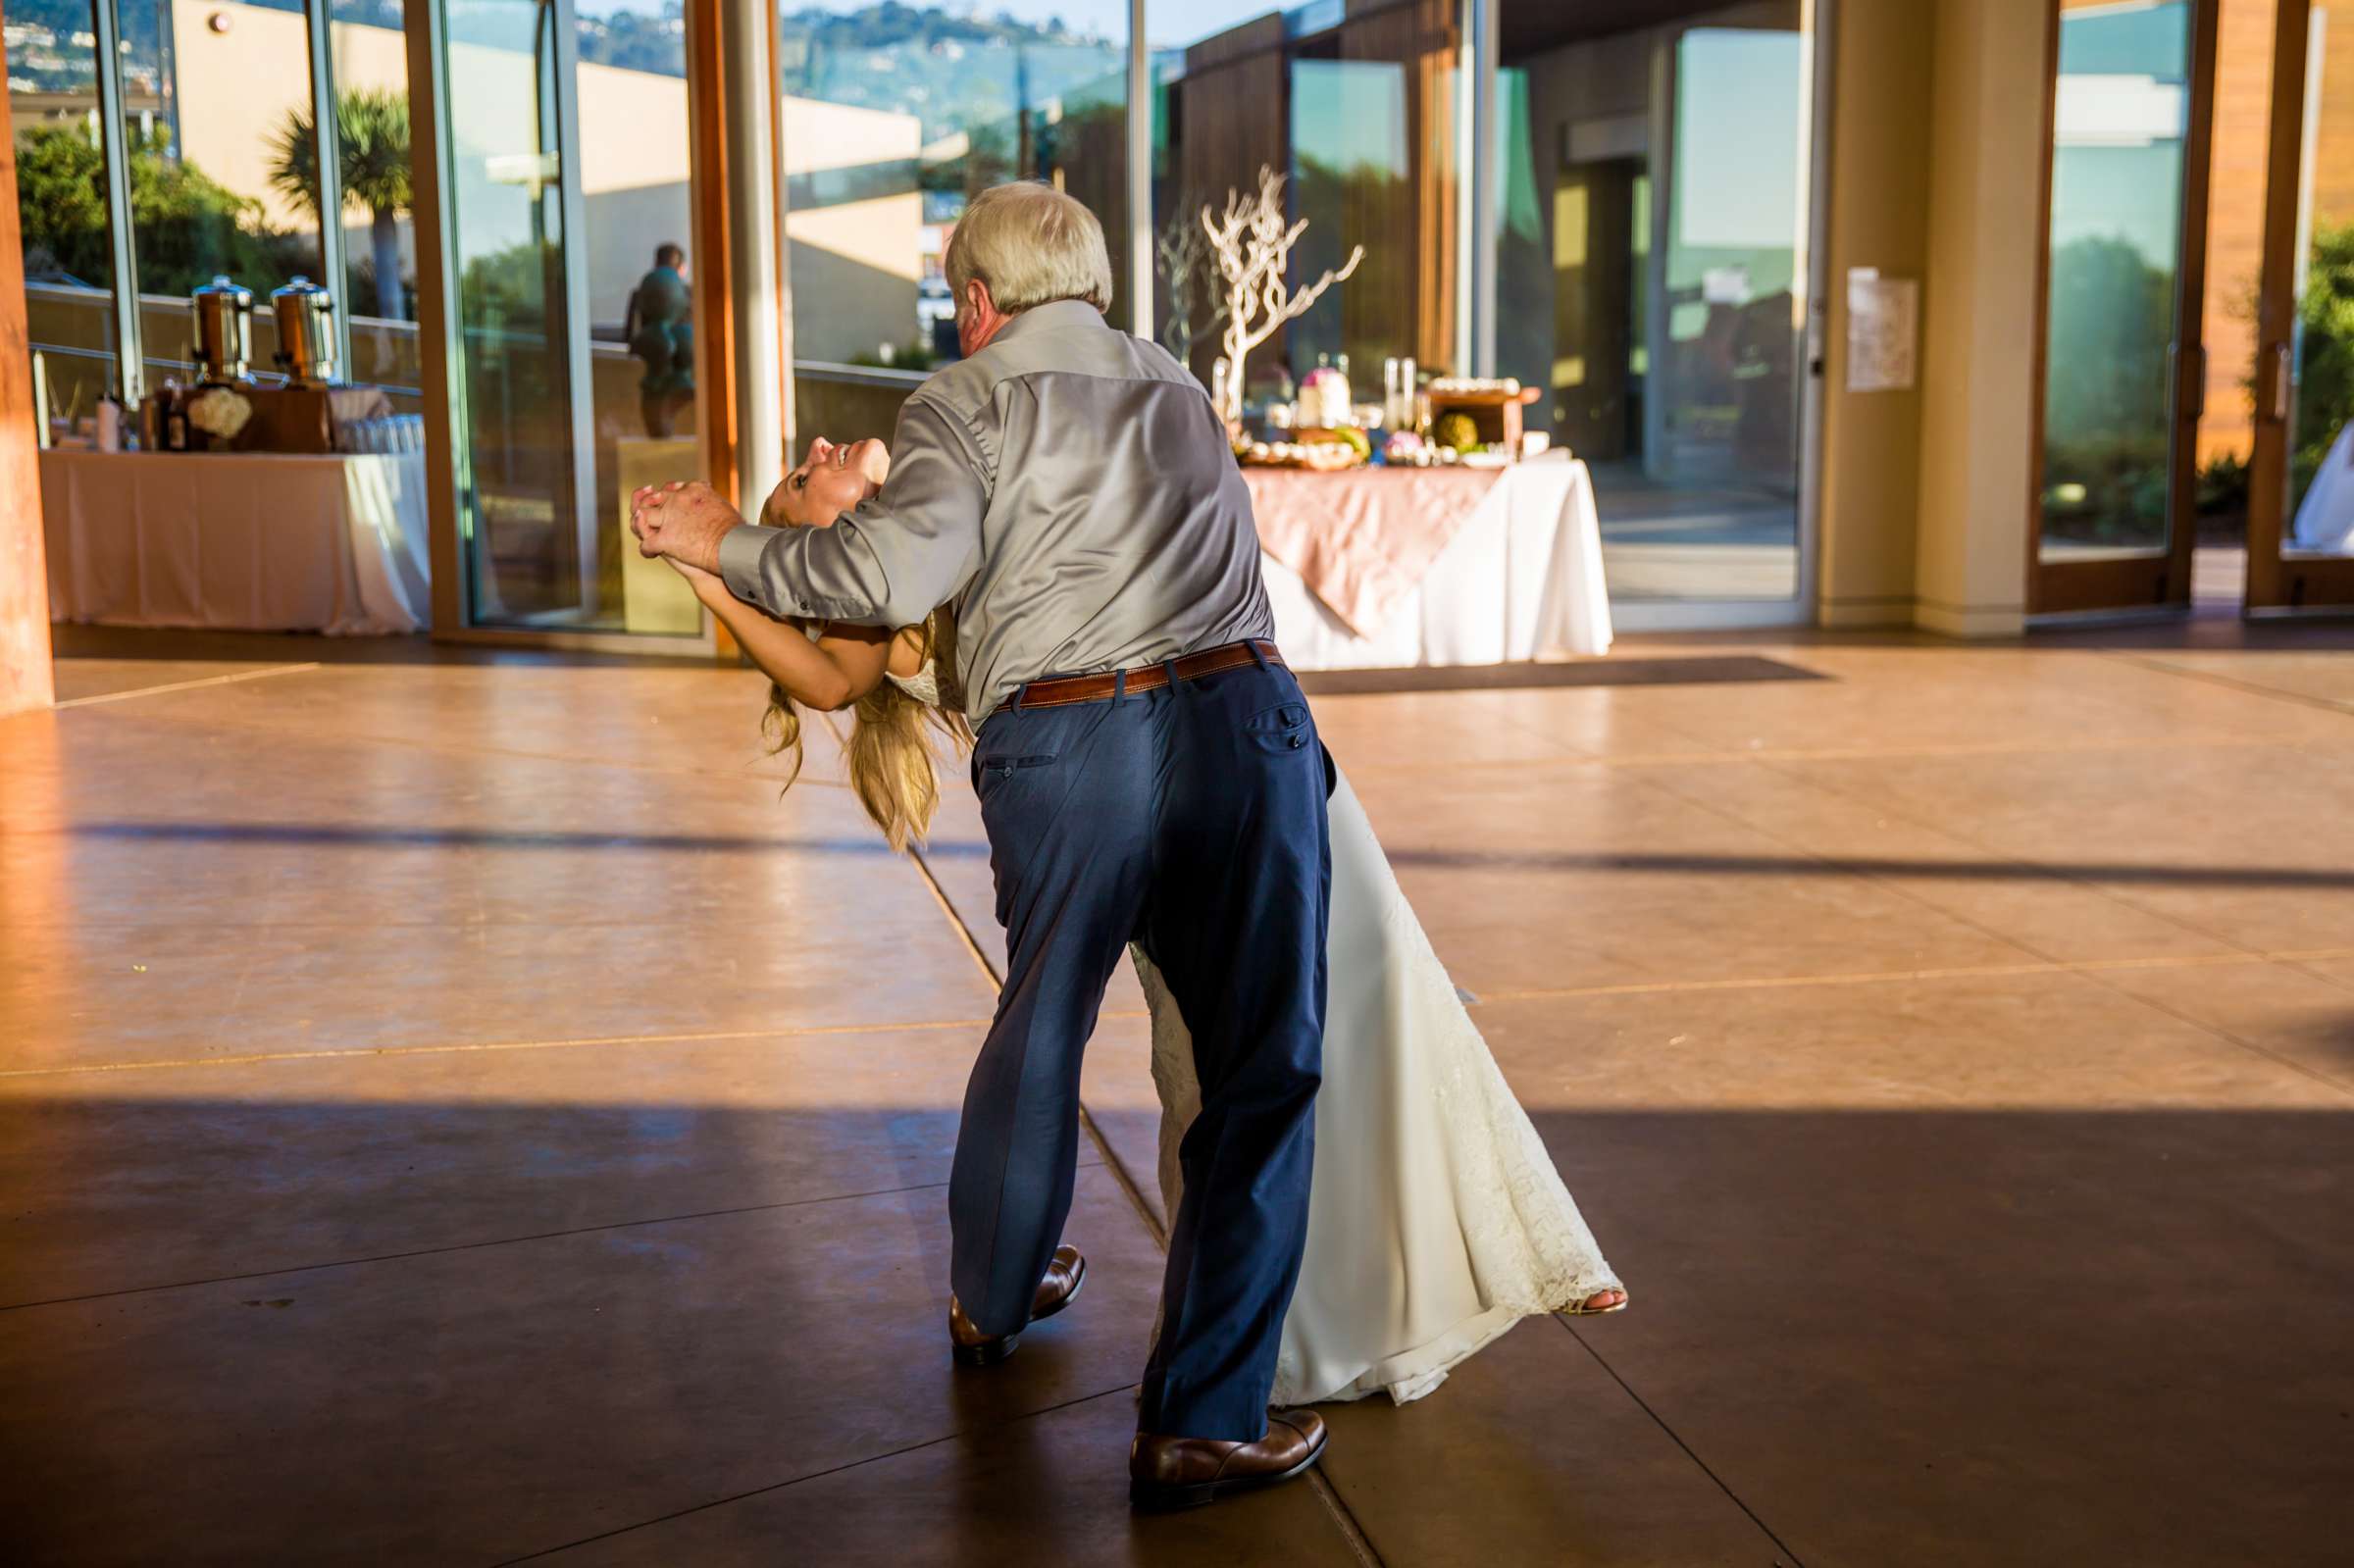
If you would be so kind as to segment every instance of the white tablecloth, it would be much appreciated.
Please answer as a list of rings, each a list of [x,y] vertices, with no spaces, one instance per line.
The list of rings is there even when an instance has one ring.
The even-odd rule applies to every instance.
[[[1549,654],[1598,655],[1607,652],[1613,637],[1602,565],[1598,520],[1590,478],[1584,463],[1557,456],[1508,468],[1432,565],[1417,588],[1395,607],[1374,636],[1358,637],[1312,594],[1298,574],[1262,552],[1262,571],[1285,659],[1300,670],[1496,664],[1530,660]]]
[[[107,453],[59,449],[39,454],[52,619],[112,625],[379,634],[418,631],[430,618],[428,531],[423,454],[333,455]]]

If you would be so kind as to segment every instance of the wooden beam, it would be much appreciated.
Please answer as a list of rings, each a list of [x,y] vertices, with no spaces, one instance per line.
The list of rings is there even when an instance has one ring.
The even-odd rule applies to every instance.
[[[0,506],[0,715],[50,706],[54,699],[43,527],[35,420],[46,416],[33,402],[12,121],[9,104],[0,99],[0,496],[7,498]]]
[[[730,228],[726,98],[721,9],[729,0],[684,0],[690,127],[690,186],[697,402],[695,413],[705,480],[740,509],[747,505],[738,483],[741,420],[735,374],[736,324]],[[713,616],[714,654],[723,663],[737,663],[742,651],[729,630]]]
[[[722,11],[728,0],[686,0],[685,12],[690,122],[690,185],[698,401],[696,426],[701,432],[705,477],[715,489],[739,506],[737,457],[741,438],[739,406],[734,374],[736,332],[730,220],[727,199],[729,166]]]

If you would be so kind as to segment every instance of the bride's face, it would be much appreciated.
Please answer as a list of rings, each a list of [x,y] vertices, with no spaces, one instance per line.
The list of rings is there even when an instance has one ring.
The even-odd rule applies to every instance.
[[[884,442],[870,438],[839,446],[821,436],[813,438],[803,463],[789,474],[779,490],[779,510],[787,524],[827,527],[865,498],[877,493],[888,475],[890,459]]]

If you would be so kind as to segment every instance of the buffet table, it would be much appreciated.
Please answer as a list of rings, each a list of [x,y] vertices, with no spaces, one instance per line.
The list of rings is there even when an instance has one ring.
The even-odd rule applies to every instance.
[[[1260,468],[1245,469],[1261,533],[1262,569],[1280,642],[1291,665],[1307,670],[1498,664],[1561,654],[1599,655],[1612,639],[1593,490],[1585,465],[1558,454],[1495,469],[1359,469],[1338,474]]]
[[[422,453],[301,456],[253,453],[112,453],[58,449],[39,456],[52,616],[55,620],[128,626],[377,634],[414,632],[428,625],[430,606],[425,467]]]

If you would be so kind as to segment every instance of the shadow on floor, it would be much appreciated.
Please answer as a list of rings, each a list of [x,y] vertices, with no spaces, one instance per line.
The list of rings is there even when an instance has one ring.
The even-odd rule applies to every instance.
[[[2024,862],[1798,855],[1659,854],[1602,851],[1586,853],[1391,848],[1387,857],[1394,866],[1550,874],[1631,873],[1685,877],[1854,877],[2032,884],[2053,881],[2115,885],[2226,888],[2354,889],[2354,871],[2312,867],[2169,866],[2127,862]],[[897,854],[880,839],[688,834],[626,834],[546,830],[373,827],[330,824],[91,821],[53,831],[71,837],[118,841],[315,847],[483,849],[567,853],[592,849],[673,853],[788,853],[888,859]],[[925,859],[988,861],[990,847],[983,841],[942,838],[922,846]]]
[[[1157,1290],[1157,1254],[1107,1181],[1082,1173],[1082,1233],[1097,1262],[1087,1304],[989,1384],[959,1381],[939,1353],[948,1109],[661,1104],[269,1102],[52,1093],[0,1105],[0,1211],[9,1217],[0,1373],[0,1514],[19,1560],[487,1561],[588,1540],[638,1540],[640,1560],[979,1563],[1025,1532],[1067,1547],[1058,1560],[1209,1561],[1212,1539],[1246,1515],[1136,1522],[1116,1492],[1124,1402]],[[1804,1563],[2338,1563],[2354,1518],[2354,1362],[2346,1356],[2344,1302],[2354,1293],[2354,1113],[2339,1111],[1539,1111],[1535,1118],[1637,1308],[1578,1329],[1507,1386],[1464,1373],[1430,1400],[1345,1411],[1329,1471],[1343,1499],[1387,1563],[1709,1561],[1678,1543],[1678,1512],[1721,1484]],[[1593,1402],[1588,1349],[1707,1469],[1634,1486]],[[1216,1541],[1217,1561],[1299,1562],[1310,1497],[1250,1539]],[[987,1476],[991,1507],[967,1488],[910,1494],[905,1453],[959,1455],[934,1482]],[[1528,1550],[1464,1556],[1474,1539],[1517,1541]]]

